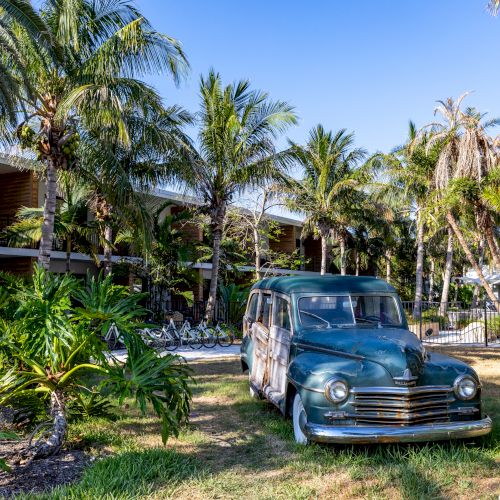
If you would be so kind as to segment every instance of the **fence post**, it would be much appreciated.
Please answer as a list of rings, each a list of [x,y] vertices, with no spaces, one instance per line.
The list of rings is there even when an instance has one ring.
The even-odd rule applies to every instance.
[[[422,342],[422,308],[423,302],[424,301],[420,300],[419,309],[420,309],[419,314],[419,325],[420,339]]]
[[[485,347],[488,347],[488,331],[487,308],[487,303],[485,298],[484,303],[484,327],[485,337],[484,339]]]

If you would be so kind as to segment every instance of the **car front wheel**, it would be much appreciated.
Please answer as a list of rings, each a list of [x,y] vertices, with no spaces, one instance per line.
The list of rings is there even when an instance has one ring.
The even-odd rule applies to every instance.
[[[294,433],[295,441],[300,444],[306,445],[310,442],[304,432],[306,421],[307,423],[307,416],[303,404],[302,400],[299,394],[297,393],[294,398],[292,412],[292,416]]]

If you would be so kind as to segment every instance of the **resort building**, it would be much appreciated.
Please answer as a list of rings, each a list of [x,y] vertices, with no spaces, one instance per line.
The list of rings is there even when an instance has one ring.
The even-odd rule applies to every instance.
[[[38,255],[38,244],[33,244],[22,248],[10,246],[2,230],[14,222],[16,213],[22,207],[42,207],[44,203],[45,191],[44,181],[37,174],[39,167],[37,162],[16,156],[0,155],[0,256],[0,270],[22,275],[30,274]],[[276,268],[265,270],[269,274],[308,274],[320,272],[321,250],[320,241],[312,238],[301,239],[302,221],[277,215],[268,215],[279,227],[279,238],[268,241],[268,248],[273,251],[291,254],[297,251],[303,258],[304,263],[299,270]],[[202,202],[195,198],[164,189],[156,189],[151,195],[159,201],[171,203],[165,210],[165,214],[172,214],[194,205],[198,205]],[[88,271],[97,272],[98,267],[91,255],[70,251],[70,269],[74,274],[83,275]],[[65,272],[67,255],[66,250],[66,242],[55,238],[51,260],[51,272]],[[192,267],[200,273],[200,284],[194,292],[195,299],[202,300],[206,297],[211,267],[211,263],[193,263]],[[114,250],[113,263],[122,263],[133,262],[137,259],[125,245]],[[182,229],[189,241],[203,241],[203,233],[199,225],[187,223]],[[254,263],[250,257],[247,264],[240,267],[241,272],[255,273]],[[101,262],[104,258],[101,250],[96,257]],[[89,221],[93,214],[88,213]]]

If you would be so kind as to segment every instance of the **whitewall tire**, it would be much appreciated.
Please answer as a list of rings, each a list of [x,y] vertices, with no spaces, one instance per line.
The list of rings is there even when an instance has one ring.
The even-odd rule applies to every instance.
[[[249,372],[249,393],[251,398],[256,400],[260,400],[261,398],[259,392],[255,390],[251,382],[251,377]]]
[[[294,398],[292,410],[292,415],[294,434],[295,441],[299,444],[306,445],[310,443],[307,437],[304,432],[304,428],[307,421],[307,417],[300,395],[297,393]]]

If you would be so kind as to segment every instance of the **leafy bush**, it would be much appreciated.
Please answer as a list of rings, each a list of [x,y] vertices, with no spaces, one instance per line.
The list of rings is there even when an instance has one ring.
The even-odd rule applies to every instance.
[[[226,313],[228,323],[235,325],[241,325],[242,319],[245,311],[249,292],[249,288],[234,284],[226,285],[221,284],[219,287],[219,294]]]
[[[0,340],[0,405],[12,404],[16,397],[47,397],[54,424],[49,439],[37,441],[32,452],[33,456],[46,456],[58,451],[64,440],[67,428],[68,405],[73,398],[84,411],[105,411],[106,403],[96,400],[86,401],[81,398],[81,389],[90,383],[89,373],[101,375],[97,393],[105,389],[121,398],[134,397],[144,413],[149,402],[162,422],[162,436],[164,443],[171,434],[177,435],[181,425],[188,418],[191,393],[189,386],[191,372],[181,357],[170,355],[161,357],[151,348],[146,346],[135,330],[146,310],[139,303],[144,294],[130,294],[125,287],[113,285],[111,276],[90,277],[85,286],[69,274],[60,276],[46,272],[42,267],[35,267],[32,284],[8,291],[13,295],[9,303],[17,304],[11,320],[3,320],[4,326]],[[100,338],[113,322],[118,327],[129,355],[123,366],[116,362],[111,353],[105,353],[107,346]]]
[[[90,392],[83,391],[75,394],[75,395],[68,405],[68,412],[70,420],[79,420],[92,417],[103,418],[113,420],[117,417],[113,411],[115,407],[107,398],[102,396],[99,391],[93,390]]]

